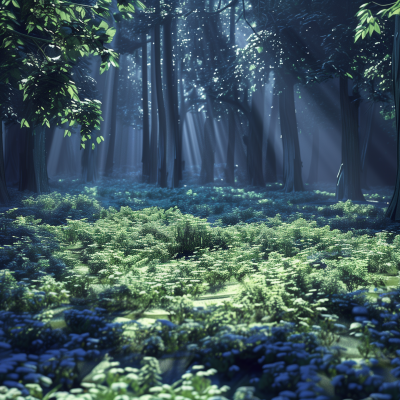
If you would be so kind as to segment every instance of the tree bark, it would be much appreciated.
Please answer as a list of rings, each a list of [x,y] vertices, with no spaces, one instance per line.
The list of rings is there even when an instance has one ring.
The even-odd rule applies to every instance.
[[[92,151],[92,143],[94,143],[94,138],[92,137],[91,139],[86,141],[85,149],[83,149],[82,160],[82,178],[84,183],[91,182],[95,182],[97,179],[96,157],[97,151],[97,147]]]
[[[276,157],[274,145],[275,140],[279,109],[279,97],[274,86],[271,114],[270,120],[268,128],[267,138],[266,161],[266,167],[265,182],[272,183],[277,182],[277,178]]]
[[[359,150],[358,121],[359,96],[355,96],[349,97],[348,92],[348,78],[340,76],[340,98],[341,108],[342,130],[342,174],[339,174],[336,192],[336,201],[357,200],[365,200],[361,189],[360,170],[360,155]]]
[[[1,120],[0,121],[0,204],[5,204],[5,205],[9,204],[10,200],[10,198],[9,194],[7,190],[5,174],[5,165],[3,155],[3,124]]]
[[[183,160],[183,130],[187,112],[185,105],[184,89],[183,85],[182,74],[182,61],[179,61],[179,69],[180,73],[179,88],[180,103],[179,118],[179,146],[178,159],[177,163],[180,164],[179,173],[179,180],[183,180],[183,171],[185,167],[185,160]]]
[[[151,57],[151,137],[150,160],[150,164],[149,183],[153,184],[157,184],[157,172],[158,162],[157,158],[158,140],[158,115],[157,92],[156,86],[155,45],[155,29],[153,29],[152,34]]]
[[[298,133],[297,122],[295,110],[294,91],[294,87],[295,81],[293,77],[289,76],[275,77],[280,83],[282,92],[279,96],[279,107],[281,131],[283,143],[283,176],[284,186],[283,190],[287,193],[297,191],[304,191],[301,169],[302,168],[302,164],[300,156],[300,151]]]
[[[313,184],[318,182],[318,171],[319,149],[319,131],[318,127],[315,127],[312,136],[312,152],[311,156],[310,169],[308,178],[308,182],[309,184]]]
[[[143,43],[142,50],[142,87],[143,109],[143,134],[142,161],[143,166],[142,169],[142,182],[146,184],[149,180],[150,170],[150,161],[149,154],[150,150],[149,143],[149,118],[148,95],[148,85],[147,62],[147,37],[146,33],[143,33],[141,38]]]
[[[166,140],[167,138],[165,105],[164,105],[162,81],[161,54],[161,36],[160,25],[157,24],[154,28],[155,34],[155,52],[156,86],[158,108],[159,128],[159,149],[158,184],[162,188],[167,188],[167,179],[168,175],[167,170],[167,164],[166,160],[167,156],[167,144]],[[156,9],[156,14],[160,14],[160,2],[157,0]]]
[[[234,186],[235,182],[234,175],[234,165],[235,143],[235,130],[236,126],[235,121],[235,110],[231,106],[229,110],[228,131],[228,136],[227,159],[225,173],[225,180],[227,184]],[[230,45],[232,49],[235,45],[235,6],[233,5],[230,10]],[[235,85],[232,92],[232,94],[234,99],[237,99],[237,90]]]
[[[41,125],[40,125],[27,132],[26,136],[24,149],[20,159],[20,176],[19,189],[20,191],[29,190],[39,194],[45,193],[49,193],[48,177],[47,173],[46,154],[46,145],[45,141],[46,135],[46,127]]]
[[[167,121],[168,131],[173,143],[174,157],[172,187],[179,187],[179,178],[182,174],[181,169],[181,147],[182,145],[180,135],[179,122],[178,99],[177,69],[174,65],[174,55],[173,51],[175,42],[177,35],[177,24],[176,19],[169,15],[164,25],[164,50],[166,81],[166,96],[167,100],[166,104],[166,108],[168,116]]]
[[[215,154],[214,145],[215,141],[214,122],[212,107],[213,107],[211,100],[210,99],[207,103],[208,108],[207,117],[204,123],[203,139],[202,148],[202,163],[200,177],[200,184],[213,183],[214,181],[214,174]]]
[[[395,107],[397,141],[397,169],[395,189],[391,200],[385,215],[393,221],[400,221],[400,145],[400,15],[395,15],[395,25],[394,40],[392,58],[392,72],[393,88]]]
[[[108,137],[109,142],[107,150],[106,162],[105,167],[105,176],[109,176],[113,173],[114,161],[114,155],[116,135],[117,125],[117,114],[118,92],[118,85],[120,73],[120,67],[118,68],[114,68],[113,86],[112,103],[111,114],[110,129],[110,133]],[[115,40],[116,46],[118,49],[119,29],[119,24],[117,24],[116,29]]]
[[[251,105],[251,112],[249,136],[249,143],[248,147],[252,150],[248,154],[248,158],[249,174],[251,185],[256,186],[264,186],[264,181],[262,167],[262,151],[263,129],[264,94],[263,88],[261,82],[257,82],[256,87],[256,91],[253,93]]]
[[[365,138],[363,142],[363,146],[361,152],[361,188],[364,189],[368,190],[369,189],[367,181],[367,156],[371,135],[373,116],[375,108],[375,103],[372,103],[371,108],[368,114],[367,121],[367,125]]]

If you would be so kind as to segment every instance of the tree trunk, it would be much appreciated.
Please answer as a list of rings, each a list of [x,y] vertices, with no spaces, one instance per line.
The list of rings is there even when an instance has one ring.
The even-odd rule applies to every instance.
[[[202,113],[196,112],[198,113],[192,113],[193,122],[199,150],[200,150],[201,165],[200,174],[200,179],[201,181],[201,176],[206,174],[203,171],[203,170],[205,163],[204,158],[205,160],[204,143],[204,123],[202,120]],[[187,124],[187,135],[189,138],[189,124]],[[197,163],[196,165],[196,173],[197,171]],[[189,146],[190,150],[193,147]],[[194,163],[194,159],[192,158],[192,159]]]
[[[215,154],[214,145],[215,141],[214,122],[212,106],[213,107],[211,100],[208,100],[207,103],[208,108],[207,117],[204,123],[203,141],[202,150],[202,162],[200,178],[200,184],[213,183],[214,181],[214,174]]]
[[[367,165],[366,161],[367,159],[368,147],[370,140],[371,136],[372,124],[373,116],[375,108],[375,103],[372,103],[371,108],[369,111],[367,118],[367,124],[366,133],[361,153],[361,188],[364,189],[368,190],[369,188],[367,182]]]
[[[49,157],[51,148],[54,138],[57,127],[56,125],[52,125],[46,133],[46,162],[48,166]]]
[[[149,183],[153,184],[157,184],[157,172],[158,162],[157,158],[158,140],[158,112],[157,95],[156,82],[155,49],[155,29],[153,29],[152,34],[151,57],[151,137],[150,160],[150,164]]]
[[[355,96],[349,97],[348,92],[348,78],[340,76],[340,98],[341,108],[342,130],[342,171],[338,178],[336,193],[336,201],[345,201],[349,199],[354,200],[359,200],[363,201],[364,197],[361,190],[359,141],[358,132],[358,122],[359,96]]]
[[[19,189],[20,191],[29,190],[39,194],[45,193],[49,193],[48,177],[47,173],[46,154],[46,145],[45,141],[46,135],[46,127],[41,125],[40,125],[31,130],[30,129],[26,135],[23,153],[21,154],[20,161],[20,176]]]
[[[114,73],[113,85],[112,104],[111,110],[110,133],[108,136],[109,141],[107,151],[105,169],[105,176],[109,176],[113,173],[114,161],[114,155],[115,145],[117,126],[117,113],[118,91],[118,85],[120,70],[120,68],[115,68]]]
[[[180,103],[179,118],[179,146],[178,159],[177,164],[180,164],[179,173],[179,180],[183,180],[183,171],[185,167],[185,161],[181,158],[183,158],[183,131],[187,110],[186,112],[185,102],[183,82],[182,77],[182,61],[179,61],[179,69],[180,73],[179,88]]]
[[[111,114],[110,129],[110,133],[107,138],[109,142],[107,150],[106,160],[105,167],[105,176],[109,176],[113,173],[114,161],[114,155],[116,135],[117,125],[117,114],[118,92],[118,85],[120,73],[120,67],[118,68],[114,68],[113,86],[112,103]],[[120,28],[118,22],[116,28],[115,41],[115,45],[118,49],[119,31]]]
[[[92,151],[92,143],[94,143],[94,139],[92,135],[92,138],[87,140],[86,143],[85,149],[83,149],[82,160],[82,178],[84,183],[91,182],[95,182],[97,179],[96,161],[97,147]]]
[[[318,182],[318,171],[319,149],[319,131],[318,127],[315,127],[314,130],[312,137],[312,152],[311,156],[310,169],[308,178],[308,182],[309,184],[313,184]]]
[[[297,191],[304,191],[301,169],[302,167],[297,126],[297,122],[295,110],[294,89],[295,80],[290,76],[280,77],[276,77],[282,87],[282,92],[279,96],[279,107],[281,130],[283,145],[283,178],[284,186],[283,190],[287,193]]]
[[[149,144],[149,118],[148,95],[147,56],[147,35],[143,32],[141,39],[143,43],[142,50],[142,87],[143,109],[143,134],[142,161],[143,166],[142,171],[142,182],[146,184],[149,180],[150,171]]]
[[[19,186],[20,176],[20,154],[22,151],[24,140],[26,134],[27,128],[20,128],[20,125],[16,123],[11,124],[7,124],[7,127],[5,133],[4,155],[5,159],[5,173],[6,181],[8,185],[15,186]]]
[[[229,111],[228,132],[228,136],[227,159],[225,173],[225,179],[226,183],[233,186],[235,184],[234,175],[234,163],[235,141],[235,111],[233,107],[230,107]],[[230,45],[232,49],[235,45],[235,5],[232,5],[230,11]],[[237,100],[237,90],[235,85],[232,91],[233,98]]]
[[[265,182],[272,183],[277,182],[277,178],[276,157],[274,145],[275,140],[279,109],[279,97],[274,87],[271,113],[267,136],[266,162],[266,167]]]
[[[395,15],[395,24],[394,41],[392,57],[392,72],[393,88],[395,107],[397,142],[397,169],[395,189],[391,200],[385,215],[393,221],[400,221],[400,206],[399,208],[400,200],[400,15]]]
[[[179,123],[178,96],[178,85],[177,78],[178,74],[177,67],[173,66],[177,64],[177,60],[174,64],[174,55],[173,51],[177,35],[177,23],[176,19],[169,15],[164,25],[164,38],[166,82],[167,102],[168,118],[167,120],[170,136],[173,142],[174,155],[173,174],[172,187],[179,187],[179,178],[182,174],[181,169],[181,147],[182,145],[180,135]]]
[[[249,146],[251,150],[248,154],[249,160],[248,160],[250,183],[254,186],[264,186],[264,181],[262,167],[262,150],[263,128],[264,97],[264,91],[261,82],[257,82],[256,87],[256,91],[253,93],[251,105],[251,112],[249,136]]]
[[[161,188],[167,188],[167,176],[168,178],[166,156],[167,158],[166,116],[163,95],[161,63],[161,38],[160,25],[157,24],[154,28],[155,34],[155,52],[156,86],[158,108],[159,126],[159,152],[158,183]],[[157,0],[156,9],[156,14],[160,13],[160,2]]]
[[[0,121],[0,204],[4,204],[6,205],[10,202],[10,198],[9,194],[7,190],[5,175],[5,165],[3,155],[3,124],[1,120]]]
[[[73,157],[72,144],[71,142],[72,138],[68,137],[62,137],[61,139],[63,142],[62,146],[62,150],[58,158],[54,173],[57,175],[67,175],[71,176],[73,169],[71,165],[73,161]]]

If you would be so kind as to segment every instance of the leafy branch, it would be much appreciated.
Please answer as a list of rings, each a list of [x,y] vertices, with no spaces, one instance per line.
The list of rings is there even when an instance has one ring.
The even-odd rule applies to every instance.
[[[363,39],[369,35],[371,38],[374,31],[381,35],[381,31],[379,23],[380,21],[378,16],[385,17],[389,18],[395,15],[400,15],[400,0],[397,0],[391,7],[381,10],[374,16],[371,10],[366,8],[369,3],[366,3],[360,6],[360,9],[356,15],[359,21],[359,25],[355,28],[355,43],[360,37]],[[373,2],[373,4],[378,5],[378,4]],[[387,4],[386,6],[391,4]]]

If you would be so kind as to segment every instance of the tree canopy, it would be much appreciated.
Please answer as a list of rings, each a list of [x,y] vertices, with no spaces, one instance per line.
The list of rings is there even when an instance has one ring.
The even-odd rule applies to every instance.
[[[110,12],[111,0],[100,0],[93,4],[86,0],[79,3],[61,0],[0,0],[0,58],[2,62],[0,66],[0,101],[1,119],[17,121],[24,127],[33,127],[41,125],[50,126],[50,121],[57,124],[81,125],[82,147],[93,131],[100,128],[101,114],[101,103],[97,100],[83,97],[72,75],[72,68],[81,57],[98,54],[101,58],[100,73],[108,70],[111,65],[118,68],[118,53],[105,45],[111,42],[115,33],[115,28],[109,26],[107,19],[114,18]],[[131,18],[137,6],[144,7],[139,0],[118,0],[118,18]],[[17,89],[23,92],[23,107],[12,107],[11,96]],[[96,139],[98,144],[104,139],[100,136]],[[65,135],[71,134],[67,128]]]

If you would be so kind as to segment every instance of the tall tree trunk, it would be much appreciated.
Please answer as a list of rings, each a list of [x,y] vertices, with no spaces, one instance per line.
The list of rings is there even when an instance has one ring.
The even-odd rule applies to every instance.
[[[248,154],[250,158],[248,162],[249,168],[249,174],[251,185],[258,186],[264,186],[264,181],[262,167],[262,150],[263,128],[264,97],[264,91],[261,82],[257,82],[256,87],[256,91],[253,93],[251,105],[251,112],[249,136],[249,146],[251,150]]]
[[[372,124],[374,111],[375,109],[375,103],[372,103],[371,108],[368,113],[367,120],[367,125],[365,138],[363,142],[363,146],[361,152],[361,188],[364,189],[368,190],[369,188],[367,182],[367,161],[366,163],[367,158],[368,148],[371,136]]]
[[[157,184],[157,175],[158,161],[157,157],[158,141],[158,110],[157,97],[156,74],[156,69],[155,62],[156,64],[155,51],[155,29],[153,28],[152,34],[151,57],[151,137],[150,160],[150,166],[149,183],[153,184]]]
[[[184,125],[186,118],[186,112],[187,114],[185,103],[184,90],[182,76],[182,60],[178,61],[179,67],[179,71],[180,75],[179,84],[180,107],[179,114],[179,146],[178,159],[177,164],[180,164],[179,173],[179,180],[183,180],[183,171],[185,167],[185,160],[183,160],[183,133]]]
[[[265,182],[272,183],[277,182],[277,178],[276,157],[274,145],[275,140],[279,109],[279,96],[276,92],[275,86],[273,92],[273,96],[271,113],[267,136],[266,162],[266,167]]]
[[[395,187],[393,195],[385,215],[393,221],[400,221],[400,145],[400,15],[395,15],[395,24],[394,41],[392,57],[392,72],[393,88],[395,107],[397,141],[397,170]]]
[[[21,164],[20,167],[20,176],[19,189],[20,191],[29,190],[39,194],[45,193],[49,193],[48,177],[47,173],[46,154],[46,145],[45,141],[46,135],[46,128],[47,127],[40,125],[27,132],[25,140],[25,149],[24,149],[20,159]]]
[[[302,164],[300,156],[300,151],[296,115],[295,111],[294,90],[295,81],[293,77],[289,76],[276,77],[281,87],[282,92],[279,96],[279,107],[281,130],[283,145],[283,176],[284,186],[283,190],[287,193],[297,191],[304,191],[301,169],[302,168]]]
[[[118,68],[114,68],[113,87],[112,101],[110,130],[110,134],[105,138],[109,140],[107,151],[105,167],[105,176],[109,176],[113,173],[114,161],[114,155],[115,145],[117,126],[117,114],[118,92],[118,85],[120,73],[120,67]],[[116,27],[115,42],[115,46],[118,50],[119,33],[120,27],[118,22]]]
[[[348,78],[340,76],[340,98],[341,108],[342,130],[342,162],[341,173],[339,173],[336,191],[336,201],[357,200],[365,200],[361,190],[360,169],[360,158],[359,147],[358,124],[359,96],[355,96],[349,97],[348,92]]]
[[[173,52],[174,42],[174,36],[176,39],[176,19],[169,15],[164,22],[164,48],[165,70],[166,94],[166,104],[165,106],[167,114],[167,136],[172,141],[174,154],[173,156],[174,164],[173,162],[172,187],[178,187],[179,183],[179,174],[180,162],[178,166],[178,160],[180,151],[178,118],[178,95],[177,91],[178,87],[177,82],[177,72],[174,66],[174,56]]]
[[[148,95],[148,85],[147,62],[147,37],[146,33],[143,33],[141,39],[143,43],[142,50],[142,87],[143,109],[143,135],[142,162],[143,165],[142,170],[142,182],[145,183],[149,181],[150,170],[149,143],[149,118]]]
[[[200,153],[201,164],[200,169],[200,182],[202,176],[206,174],[203,170],[203,169],[205,165],[205,161],[204,161],[206,156],[204,150],[204,126],[205,124],[203,120],[202,122],[202,113],[197,112],[199,113],[194,113],[192,114],[193,122],[195,130],[198,146]],[[189,134],[189,125],[187,129],[187,134]],[[196,167],[197,169],[197,165],[196,163]]]
[[[202,148],[202,164],[201,169],[200,180],[201,184],[212,183],[214,182],[214,175],[215,153],[214,147],[215,139],[214,122],[212,105],[212,101],[208,99],[207,104],[208,111],[207,113],[207,117],[204,123],[203,143]]]
[[[156,85],[158,109],[159,125],[159,151],[158,182],[159,186],[163,188],[167,188],[167,179],[168,175],[167,170],[167,164],[166,160],[167,156],[167,145],[166,136],[167,132],[166,127],[166,116],[163,95],[161,60],[161,36],[160,25],[157,24],[154,28],[155,32],[155,57],[156,79]],[[160,2],[157,0],[156,7],[156,14],[160,14]]]
[[[171,16],[168,16],[164,26],[164,38],[166,82],[166,89],[167,99],[166,106],[168,114],[167,122],[169,130],[169,133],[173,143],[174,157],[173,172],[172,187],[179,187],[179,178],[182,174],[181,169],[181,148],[182,144],[180,138],[178,100],[178,85],[177,78],[178,74],[177,67],[177,59],[174,64],[174,48],[176,43],[177,33],[177,20]]]
[[[315,126],[312,136],[312,152],[311,156],[310,169],[308,178],[308,182],[309,184],[313,184],[318,182],[318,171],[319,149],[319,128]]]
[[[0,121],[0,204],[7,204],[10,202],[10,198],[9,194],[7,190],[5,174],[5,165],[3,155],[3,124],[1,120]]]
[[[236,112],[232,106],[229,110],[228,131],[228,136],[227,159],[225,173],[225,179],[227,184],[231,185],[235,185],[234,172],[234,165],[235,143],[235,130],[236,126],[235,121],[235,114]],[[230,11],[230,45],[232,49],[235,45],[235,5],[232,5]],[[235,85],[232,91],[233,98],[237,100],[237,90]]]

